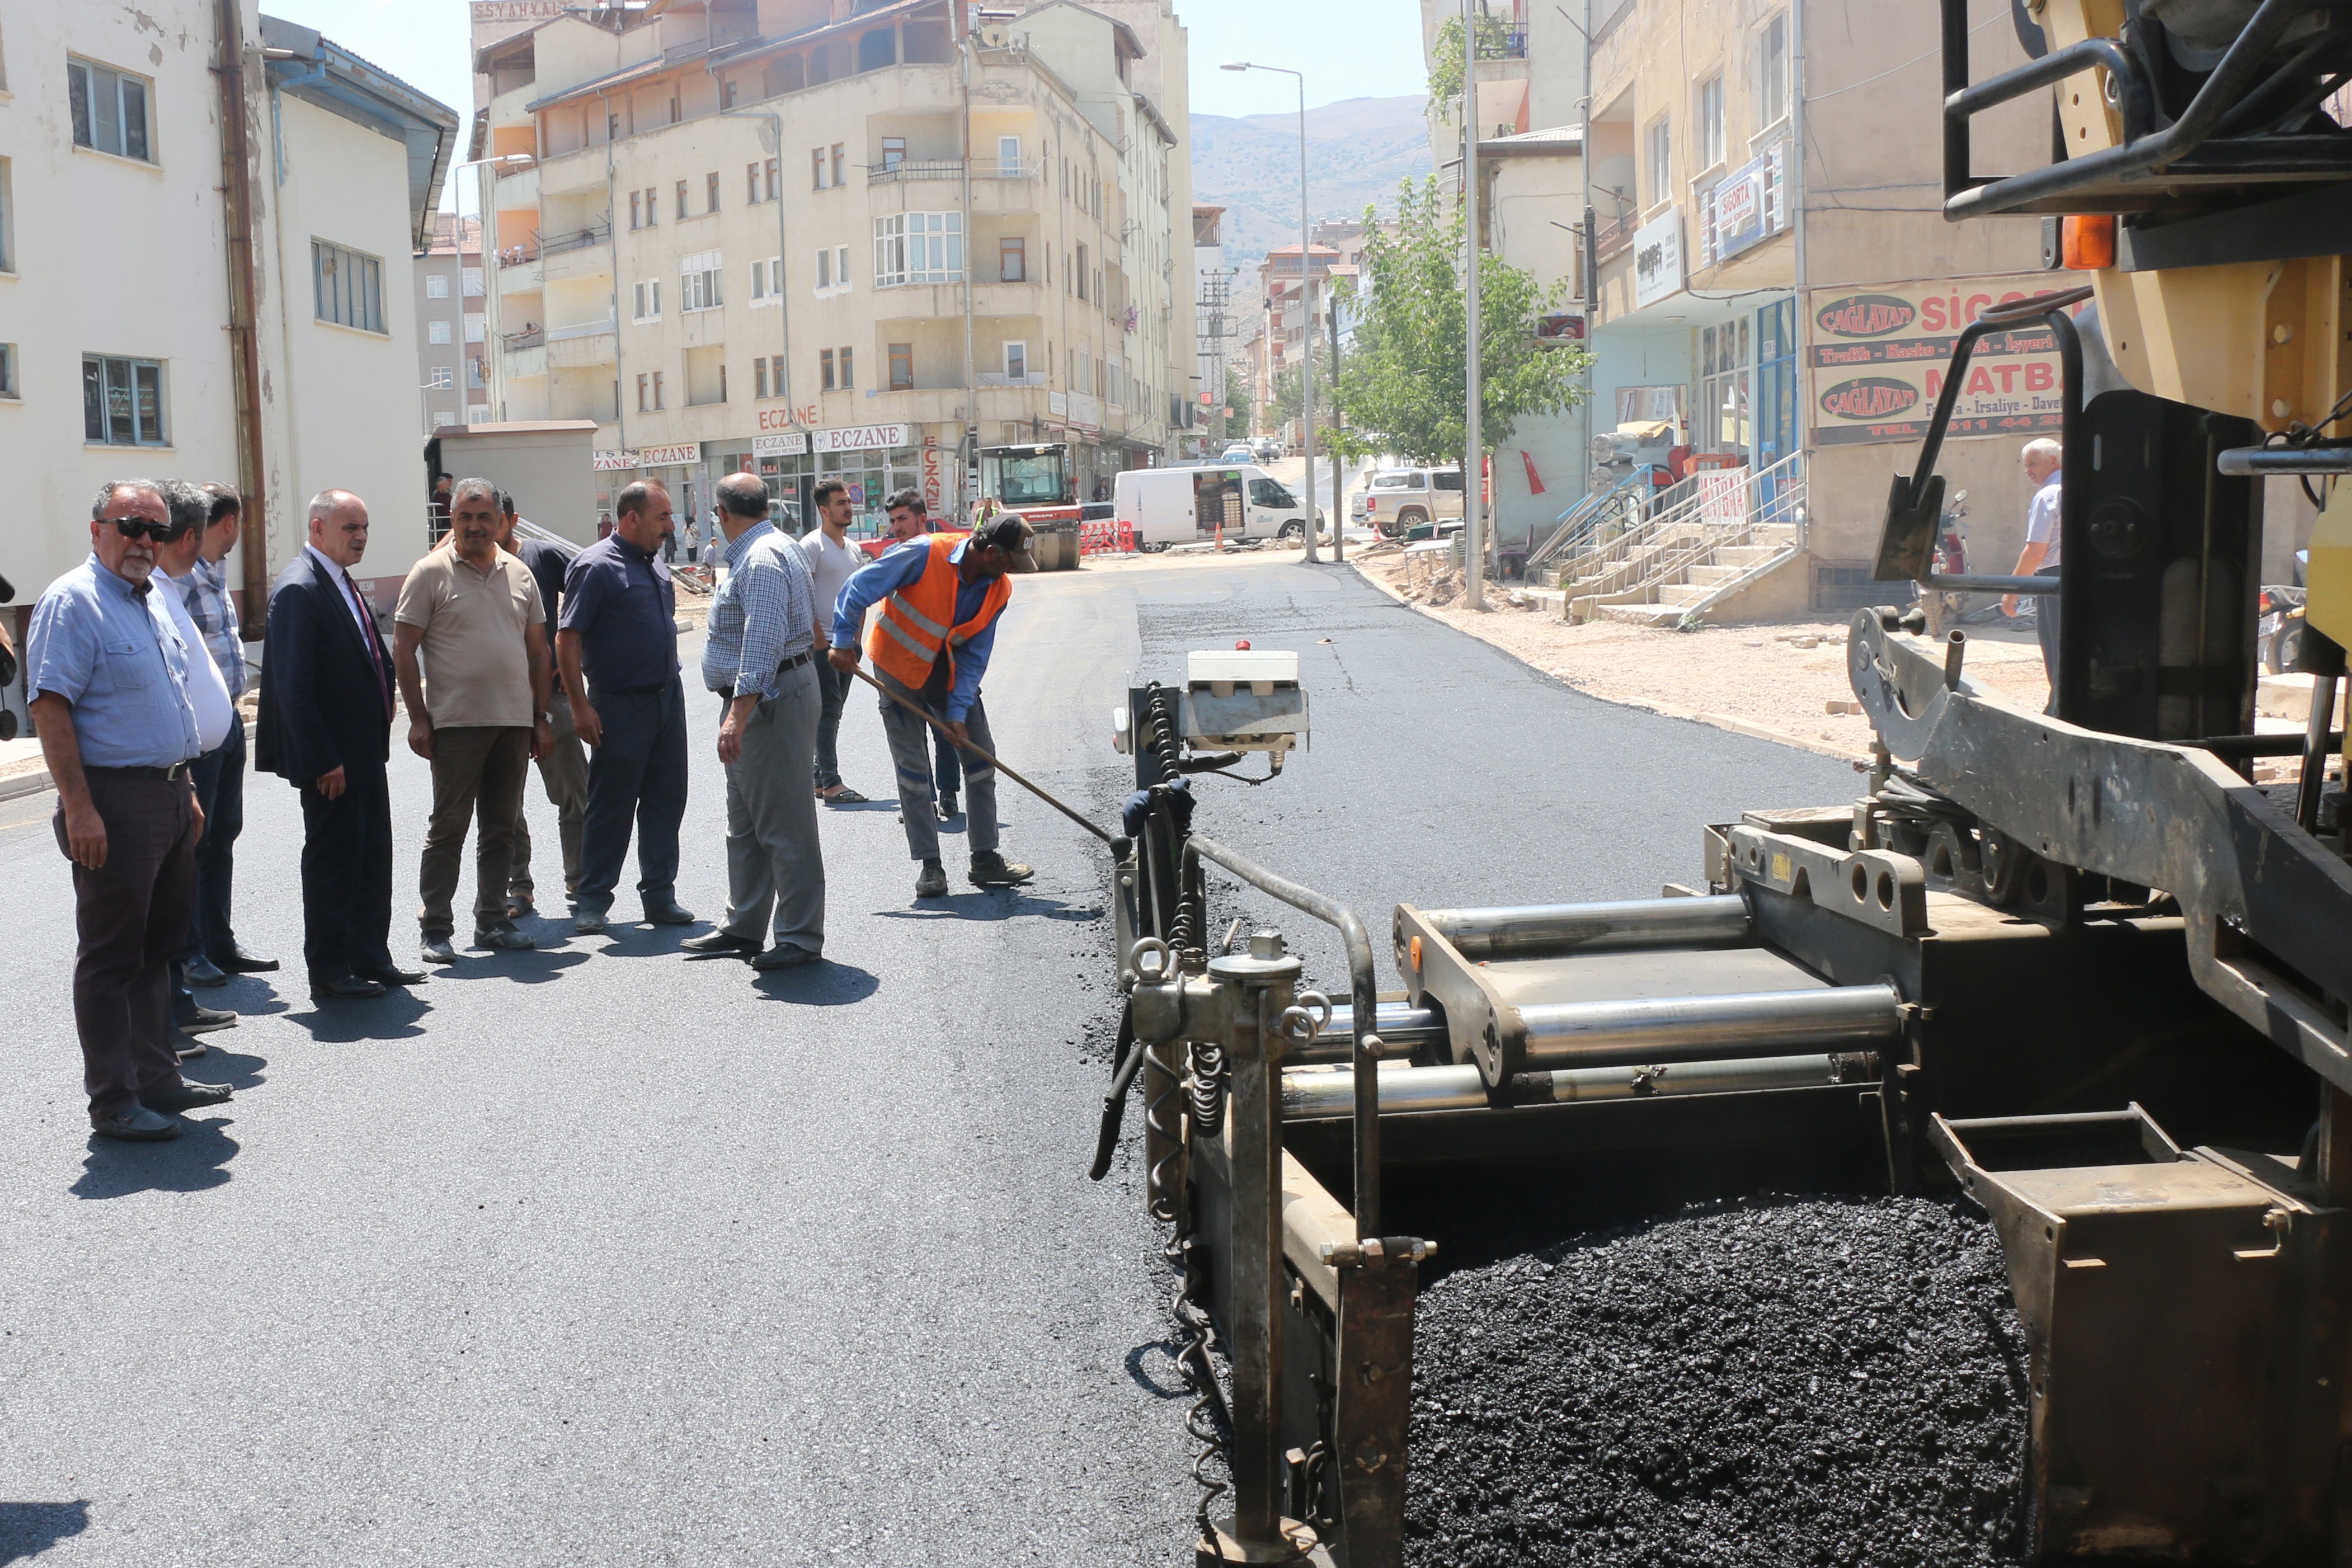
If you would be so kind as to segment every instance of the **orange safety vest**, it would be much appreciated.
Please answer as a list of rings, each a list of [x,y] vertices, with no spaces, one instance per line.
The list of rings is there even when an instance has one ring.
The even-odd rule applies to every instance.
[[[929,558],[920,577],[885,597],[868,639],[867,653],[877,666],[910,689],[921,690],[945,646],[949,650],[948,673],[950,684],[954,681],[953,651],[992,623],[1010,601],[1011,582],[1002,575],[991,582],[981,608],[971,622],[953,623],[961,575],[950,553],[971,536],[961,533],[938,533],[929,537]]]

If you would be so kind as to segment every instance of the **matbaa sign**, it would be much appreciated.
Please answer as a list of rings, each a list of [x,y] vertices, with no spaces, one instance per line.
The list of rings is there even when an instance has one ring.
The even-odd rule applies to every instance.
[[[1643,308],[1680,291],[1685,284],[1679,209],[1667,212],[1636,230],[1633,240],[1635,278],[1634,308]]]
[[[908,424],[902,423],[820,430],[814,434],[814,450],[820,453],[892,449],[912,445]]]

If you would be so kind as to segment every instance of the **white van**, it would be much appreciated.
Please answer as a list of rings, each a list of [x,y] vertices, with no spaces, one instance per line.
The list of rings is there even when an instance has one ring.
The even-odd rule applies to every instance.
[[[1114,501],[1116,521],[1130,527],[1139,550],[1160,550],[1174,544],[1213,539],[1220,533],[1237,539],[1305,536],[1306,510],[1287,488],[1254,464],[1221,462],[1194,466],[1125,470],[1115,476]]]

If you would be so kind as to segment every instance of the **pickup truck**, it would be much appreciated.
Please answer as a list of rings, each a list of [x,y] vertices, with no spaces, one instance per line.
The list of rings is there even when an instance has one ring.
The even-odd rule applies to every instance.
[[[1459,467],[1432,468],[1408,467],[1375,470],[1350,503],[1350,521],[1375,528],[1388,537],[1398,537],[1414,526],[1447,519],[1460,520],[1463,516],[1463,482]]]

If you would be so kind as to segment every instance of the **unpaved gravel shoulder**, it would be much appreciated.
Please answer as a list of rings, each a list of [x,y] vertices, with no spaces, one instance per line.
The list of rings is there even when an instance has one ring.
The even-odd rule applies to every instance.
[[[1490,593],[1490,610],[1471,612],[1457,600],[1436,607],[1402,583],[1402,558],[1386,552],[1352,561],[1368,581],[1393,597],[1591,695],[1850,759],[1867,758],[1872,731],[1866,716],[1827,711],[1830,704],[1853,700],[1845,666],[1846,622],[1823,620],[1675,632],[1603,621],[1572,626],[1543,612],[1511,607],[1502,593]],[[2033,712],[2048,699],[2047,682],[2034,644],[1977,640],[1969,646],[1968,674],[1993,695]]]

